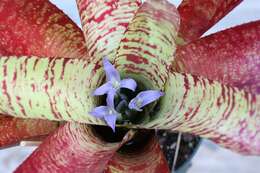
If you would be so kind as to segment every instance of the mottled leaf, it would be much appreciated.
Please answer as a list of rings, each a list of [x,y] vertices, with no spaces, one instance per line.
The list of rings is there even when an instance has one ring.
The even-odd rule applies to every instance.
[[[103,121],[99,120],[88,114],[92,109],[97,106],[98,100],[97,98],[90,95],[102,80],[102,76],[96,74],[95,72],[96,66],[90,64],[87,60],[63,58],[49,58],[27,57],[0,57],[0,82],[2,87],[0,89],[0,113],[25,118],[38,118],[63,121],[62,120],[90,123],[103,124]]]
[[[31,138],[35,138],[46,135],[53,131],[58,127],[58,123],[44,120],[23,119],[17,118],[1,115],[0,118],[0,148],[15,144],[22,140],[28,139]]]
[[[55,133],[47,138],[43,142],[25,161],[25,162],[16,169],[15,173],[44,173],[48,172],[57,173],[63,172],[70,173],[79,173],[83,172],[100,173],[106,168],[108,162],[113,156],[119,147],[127,141],[132,138],[133,134],[132,131],[126,134],[122,142],[112,143],[108,143],[98,138],[96,134],[90,126],[82,124],[76,123],[68,123],[58,129]]]
[[[160,109],[154,116],[154,120],[139,127],[173,130],[190,133],[203,137],[208,138],[223,146],[232,150],[246,154],[256,155],[260,155],[260,99],[259,95],[254,95],[230,86],[221,84],[219,82],[208,80],[207,79],[186,74],[177,73],[173,72],[170,76],[167,84],[165,87],[165,96],[161,98]]]
[[[114,59],[116,49],[117,49],[120,41],[129,23],[132,19],[136,11],[141,4],[141,0],[102,0],[104,1],[96,0],[77,0],[80,15],[86,42],[86,46],[90,56],[100,59],[107,55],[109,59]]]
[[[177,34],[179,23],[179,18],[177,10],[174,5],[173,5],[166,0],[159,1],[155,0],[146,0],[138,10],[134,18],[130,23],[120,43],[115,62],[117,68],[123,76],[131,76],[138,81],[148,85],[150,89],[154,88],[161,89],[167,79],[168,73],[168,66],[172,60],[172,57],[175,51],[175,39]]]
[[[260,19],[259,21],[248,23],[216,33],[184,46],[178,48],[176,53],[175,66],[174,68],[181,72],[185,72],[215,80],[238,87],[250,92],[260,94],[260,30]]]
[[[6,0],[0,2],[0,46],[5,50],[5,54],[0,55],[17,55],[15,56],[30,55],[56,57],[63,57],[78,58],[83,57],[87,54],[84,42],[84,37],[82,32],[66,15],[47,0],[11,0],[5,1]]]
[[[243,1],[241,0],[183,0],[178,9],[181,19],[180,31],[179,36],[184,40],[182,41],[189,42],[195,40],[202,36],[206,31],[221,19],[227,14],[235,7]]]

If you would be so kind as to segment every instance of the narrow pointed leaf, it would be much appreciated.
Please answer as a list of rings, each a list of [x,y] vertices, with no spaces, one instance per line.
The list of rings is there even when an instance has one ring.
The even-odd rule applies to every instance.
[[[168,73],[168,66],[172,60],[172,56],[175,51],[175,39],[177,34],[179,23],[179,18],[177,10],[174,5],[173,5],[166,0],[156,1],[158,0],[146,0],[138,10],[134,18],[129,25],[125,34],[120,43],[116,58],[115,63],[119,71],[124,75],[128,75],[130,74],[133,78],[145,83],[152,88],[161,88],[167,79]],[[137,77],[142,76],[142,79]],[[148,82],[151,80],[152,84]]]
[[[84,43],[84,37],[82,32],[66,15],[47,0],[22,0],[18,1],[14,0],[10,0],[6,1],[0,1],[0,47],[4,48],[5,54],[0,55],[14,55],[18,56],[25,55],[29,55],[57,57],[67,57],[78,58],[86,55],[86,49]]]
[[[79,59],[59,58],[18,57],[0,57],[0,81],[1,85],[0,92],[0,113],[6,114],[18,117],[29,118],[37,118],[62,121],[62,120],[101,124],[105,123],[88,114],[96,105],[98,102],[97,98],[92,96],[93,91],[102,81],[102,76],[97,75],[95,72],[96,66],[90,63],[86,60]]]
[[[0,148],[15,144],[22,140],[39,137],[42,136],[47,135],[58,127],[58,123],[44,120],[41,120],[23,119],[0,115]]]
[[[91,127],[83,124],[75,123],[68,123],[58,129],[55,133],[47,138],[43,142],[29,157],[25,162],[16,169],[15,173],[40,173],[51,172],[55,173],[64,172],[68,173],[83,172],[101,173],[105,169],[108,162],[112,157],[120,146],[131,138],[133,135],[132,133],[128,133],[124,138],[122,142],[114,143],[107,143],[96,137],[95,133]]]
[[[103,172],[106,173],[147,173],[170,173],[169,169],[168,164],[158,142],[157,138],[153,138],[149,143],[149,145],[145,146],[143,150],[139,152],[132,154],[123,154],[117,153],[114,155],[112,159],[109,163],[107,169]]]
[[[180,31],[179,35],[185,42],[189,42],[197,39],[203,35],[207,30],[215,24],[227,14],[235,7],[243,1],[241,0],[198,0],[183,0],[178,9],[181,19]]]
[[[80,15],[86,42],[87,49],[91,57],[95,57],[102,58],[107,55],[111,60],[115,55],[115,51],[118,47],[118,45],[129,23],[132,19],[136,11],[141,4],[141,0],[105,0],[101,1],[97,0],[77,0]]]
[[[196,75],[203,76],[210,79],[215,80],[238,87],[250,92],[260,94],[260,79],[259,77],[260,71],[260,20],[245,24],[213,34],[184,46],[178,48],[176,54],[175,67],[178,71],[190,73]]]
[[[169,78],[169,81],[165,87],[165,94],[160,103],[160,111],[156,113],[154,120],[141,127],[152,128],[167,129],[190,133],[211,139],[222,146],[241,153],[255,155],[260,155],[260,99],[259,95],[254,95],[230,86],[221,84],[218,82],[205,79],[205,78],[193,76],[188,74],[172,73]]]

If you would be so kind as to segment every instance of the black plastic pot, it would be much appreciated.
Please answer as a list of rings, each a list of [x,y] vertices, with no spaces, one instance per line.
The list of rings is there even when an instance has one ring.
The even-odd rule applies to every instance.
[[[189,168],[190,168],[191,164],[191,160],[197,151],[200,145],[201,138],[188,134],[182,134],[178,158],[177,159],[176,168],[174,172],[177,173],[186,173]],[[168,162],[170,168],[171,168],[173,163],[175,150],[176,148],[177,143],[178,133],[174,133],[161,130],[156,133],[159,139],[161,147],[163,151]]]
[[[123,153],[134,153],[132,152],[138,153],[138,151],[144,147],[152,136],[156,135],[158,139],[163,152],[169,165],[170,169],[171,169],[174,158],[175,150],[177,143],[178,133],[171,132],[162,130],[157,131],[149,130],[143,130],[139,129],[134,138],[121,147],[118,152]],[[191,165],[191,160],[195,154],[198,149],[200,145],[201,138],[188,134],[182,134],[179,153],[177,160],[175,173],[186,173]],[[103,126],[93,126],[94,129],[100,137],[104,140],[108,142],[117,142],[121,141],[124,136],[129,129],[125,128],[116,128],[116,134],[109,127]]]
[[[200,140],[196,147],[193,151],[189,158],[187,159],[185,163],[183,163],[181,167],[180,167],[175,171],[172,170],[172,173],[187,173],[188,169],[192,166],[192,159],[196,153],[201,143],[202,138],[201,140],[200,138]]]

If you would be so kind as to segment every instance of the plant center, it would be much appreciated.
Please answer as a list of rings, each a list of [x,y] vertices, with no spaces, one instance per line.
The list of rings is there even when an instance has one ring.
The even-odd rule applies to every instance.
[[[112,81],[112,85],[114,89],[118,90],[120,87],[120,83],[116,80],[113,78]]]
[[[148,145],[149,145],[150,140],[155,134],[153,130],[138,130],[132,139],[123,145],[118,151],[119,153],[124,154],[134,154],[142,151]],[[102,126],[94,125],[92,127],[96,135],[102,140],[106,142],[112,143],[117,142],[121,142],[123,138],[129,130],[129,129],[122,127],[118,127],[117,126],[115,134],[112,130],[112,129],[106,126]]]

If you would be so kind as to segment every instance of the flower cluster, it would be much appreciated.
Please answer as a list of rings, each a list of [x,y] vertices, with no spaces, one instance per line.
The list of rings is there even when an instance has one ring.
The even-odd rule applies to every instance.
[[[121,80],[119,72],[115,68],[109,61],[106,57],[103,60],[103,64],[106,75],[106,83],[105,83],[93,92],[93,96],[107,95],[106,102],[107,106],[99,106],[93,109],[90,114],[97,118],[101,118],[105,120],[108,126],[109,126],[115,131],[116,120],[122,119],[122,114],[129,112],[142,112],[143,110],[142,108],[160,98],[164,93],[160,91],[154,90],[141,91],[134,97],[130,101],[128,95],[124,94],[119,90],[123,89],[127,89],[133,92],[137,89],[137,84],[135,80],[130,78],[124,79]],[[116,98],[117,102],[115,105],[115,98]]]

